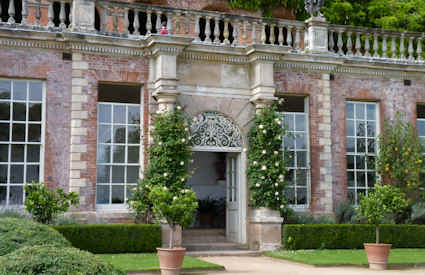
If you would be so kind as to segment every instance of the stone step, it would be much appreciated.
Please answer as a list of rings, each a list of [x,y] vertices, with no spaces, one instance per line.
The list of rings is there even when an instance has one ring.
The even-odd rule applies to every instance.
[[[239,250],[243,250],[247,248],[247,247],[236,243],[228,242],[219,242],[211,243],[207,242],[201,243],[191,243],[183,242],[182,246],[186,248],[188,252],[189,251],[224,251]]]
[[[206,236],[225,236],[225,229],[184,229],[182,233],[183,237],[194,237],[201,236],[199,237]]]
[[[261,251],[247,250],[211,250],[209,251],[190,251],[186,252],[186,255],[194,257],[210,257],[229,256],[250,256],[254,257],[263,256],[263,252]]]
[[[226,242],[227,240],[225,236],[204,236],[202,237],[198,236],[192,237],[194,236],[183,236],[183,242],[186,243],[190,244],[191,243],[215,243]]]

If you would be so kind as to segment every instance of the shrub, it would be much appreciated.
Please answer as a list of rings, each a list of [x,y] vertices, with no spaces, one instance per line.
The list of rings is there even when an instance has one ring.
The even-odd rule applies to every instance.
[[[336,223],[341,224],[351,223],[354,218],[357,214],[352,202],[351,202],[347,200],[342,202],[336,207],[335,212]]]
[[[101,275],[124,275],[125,273],[104,262],[96,256],[88,252],[79,250],[71,247],[67,248],[58,248],[50,246],[34,246],[32,247],[25,247],[0,258],[0,274],[14,275],[23,274],[67,275],[70,274]]]
[[[359,249],[363,248],[363,243],[371,242],[375,242],[375,227],[372,225],[356,224],[342,224],[338,225],[284,225],[282,241],[285,248],[298,249],[318,249],[322,248],[333,249]],[[380,228],[381,241],[384,243],[391,243],[393,248],[425,248],[425,226],[417,225],[381,225]]]
[[[71,245],[62,235],[55,230],[44,225],[26,219],[8,218],[2,218],[0,221],[0,256],[7,254],[25,246],[44,245],[49,245],[59,247],[70,247]]]
[[[79,199],[78,194],[73,192],[66,194],[63,190],[59,188],[55,191],[50,189],[43,183],[38,183],[36,184],[26,185],[25,188],[26,196],[25,205],[28,212],[30,213],[34,220],[44,224],[50,224],[58,214],[62,213],[67,211],[71,205],[79,205]]]
[[[124,253],[147,252],[154,252],[156,248],[161,246],[161,230],[160,226],[154,225],[132,224],[124,224],[92,225],[74,225],[52,226],[58,231],[63,234],[64,237],[71,242],[74,247],[94,253]]]

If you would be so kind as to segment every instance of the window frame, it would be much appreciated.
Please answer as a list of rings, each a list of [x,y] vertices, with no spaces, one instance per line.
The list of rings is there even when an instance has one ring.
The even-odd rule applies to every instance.
[[[127,189],[130,185],[136,187],[138,183],[130,184],[126,183],[127,179],[127,167],[138,167],[139,171],[138,178],[140,179],[143,174],[143,135],[144,137],[143,129],[143,98],[140,104],[134,103],[107,102],[101,101],[97,101],[97,121],[96,130],[97,134],[96,149],[96,188],[95,203],[97,211],[104,211],[109,212],[111,211],[126,212],[130,211],[126,202],[128,198],[127,195]],[[127,130],[127,127],[137,125],[135,124],[129,124],[128,121],[127,106],[135,107],[139,107],[140,117],[140,121],[138,125],[140,130],[139,143],[137,144],[128,144],[128,134],[126,131],[125,143],[115,143],[113,140],[113,130],[111,134],[112,138],[111,143],[99,143],[99,133],[100,125],[108,125],[113,127],[116,125],[125,126]],[[99,123],[99,106],[102,104],[113,106],[112,107],[111,117],[113,118],[113,112],[114,106],[126,106],[126,123],[113,123],[113,121],[108,123]],[[99,145],[106,145],[111,146],[111,158],[113,155],[113,147],[116,145],[121,146],[125,146],[126,148],[124,156],[125,162],[121,163],[113,162],[112,157],[109,163],[99,163],[97,153]],[[98,183],[98,175],[97,171],[99,165],[110,166],[110,172],[113,166],[121,166],[125,167],[124,172],[124,181],[122,184],[112,183],[112,173],[110,173],[110,178],[109,183]],[[112,203],[112,189],[109,190],[109,202],[105,204],[101,204],[97,202],[97,190],[98,186],[109,186],[111,189],[113,185],[120,186],[124,186],[124,203]],[[136,163],[128,163],[128,147],[134,147],[139,146],[139,161]]]
[[[366,197],[368,195],[369,191],[375,189],[368,186],[368,181],[367,174],[370,173],[375,172],[375,184],[379,184],[379,175],[376,170],[376,159],[379,153],[379,147],[378,138],[381,132],[380,113],[380,106],[379,102],[373,101],[367,101],[345,100],[345,140],[346,144],[345,149],[345,155],[346,165],[345,169],[346,177],[347,195],[347,199],[349,199],[348,195],[349,189],[354,190],[354,201],[353,205],[357,207],[359,202],[358,197],[358,189],[365,190]],[[375,152],[372,156],[375,158],[375,162],[374,169],[370,169],[367,167],[368,163],[366,157],[370,155],[367,148],[368,147],[367,140],[370,139],[369,135],[367,133],[367,121],[375,121],[375,137],[373,138],[375,141]],[[357,121],[361,121],[366,122],[365,127],[365,133],[364,137],[365,141],[365,153],[357,153],[357,140],[360,136],[357,136]],[[358,104],[365,104],[365,110],[364,119],[357,119],[355,108],[353,111],[353,119],[347,117],[347,104],[354,104],[355,107],[357,103]],[[357,183],[357,172],[365,172],[365,188],[358,188]],[[375,105],[375,120],[371,120],[367,119],[367,105]],[[363,156],[365,157],[364,163],[366,168],[362,169],[356,169],[356,156]],[[354,121],[354,136],[348,136],[347,125],[348,120]],[[347,147],[348,142],[348,138],[354,138],[354,152],[348,152]],[[350,187],[348,184],[348,173],[353,171],[354,175],[354,186]],[[354,156],[354,169],[348,169],[348,156]]]
[[[9,102],[11,105],[9,111],[9,120],[2,120],[0,121],[9,123],[9,141],[0,141],[0,144],[8,145],[8,161],[0,163],[3,165],[7,164],[7,183],[5,184],[0,183],[0,186],[6,186],[6,205],[0,205],[1,208],[12,209],[25,209],[24,205],[26,197],[25,190],[25,186],[30,184],[26,182],[26,170],[27,165],[35,164],[39,164],[39,177],[38,182],[44,182],[45,151],[46,114],[47,110],[46,101],[47,96],[46,81],[39,79],[28,79],[8,78],[0,77],[0,80],[6,81],[10,81],[11,85],[11,94],[10,99],[0,99],[0,102]],[[28,140],[28,129],[27,125],[33,124],[37,124],[41,125],[40,142],[36,142],[20,141],[16,142],[12,141],[13,131],[13,124],[21,124],[25,125],[25,136]],[[12,152],[12,146],[18,144],[25,145],[24,149],[28,145],[40,145],[40,154],[38,162],[27,162],[27,150],[24,150],[24,162],[11,162]],[[13,114],[13,102],[26,103],[26,116],[24,122],[14,123]],[[24,165],[23,178],[23,184],[11,183],[10,182],[11,165],[17,165],[15,164]],[[23,191],[22,204],[9,204],[10,186],[23,186]],[[41,109],[41,119],[40,123],[29,123],[29,105],[30,103],[42,104]],[[13,100],[14,81],[19,82],[26,82],[26,100]],[[30,83],[40,83],[42,90],[42,97],[41,101],[31,100],[29,99]]]

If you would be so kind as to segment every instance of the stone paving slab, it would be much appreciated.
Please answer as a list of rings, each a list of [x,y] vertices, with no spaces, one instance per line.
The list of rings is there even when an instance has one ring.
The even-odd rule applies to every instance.
[[[231,275],[303,275],[373,275],[425,275],[425,268],[396,270],[374,271],[364,267],[355,267],[351,266],[337,267],[315,267],[310,265],[266,257],[247,257],[239,256],[237,257],[201,257],[200,259],[216,264],[223,265],[226,269],[226,271],[218,272],[200,272],[195,274],[204,275],[212,274],[216,275],[220,274]]]

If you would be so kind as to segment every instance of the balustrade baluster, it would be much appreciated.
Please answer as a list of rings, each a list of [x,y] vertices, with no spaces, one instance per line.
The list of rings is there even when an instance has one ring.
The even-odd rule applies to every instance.
[[[223,43],[226,45],[229,45],[230,44],[229,35],[229,19],[225,18],[227,19],[224,19],[224,31],[223,36],[224,34],[224,39]]]
[[[12,24],[16,23],[14,16],[15,18],[15,9],[14,0],[10,0],[9,3],[8,13],[9,17],[7,22],[10,24]]]
[[[134,12],[134,24],[133,22],[134,30],[133,35],[135,35],[139,36],[140,34],[139,27],[140,29],[139,16],[139,10],[135,9]]]
[[[400,45],[400,60],[405,60],[405,52],[404,37],[405,34],[403,33],[401,34]]]
[[[278,36],[278,42],[280,46],[283,46],[284,41],[283,26],[278,26],[278,31],[279,29]]]
[[[118,25],[118,7],[114,7],[112,17],[113,15],[113,33],[115,34],[119,34]]]
[[[22,0],[22,18],[21,25],[28,25],[28,15],[27,4],[27,0]],[[0,8],[0,15],[1,13],[1,6]],[[0,21],[1,23],[1,18]]]
[[[146,29],[147,31],[146,35],[148,35],[152,33],[152,23],[151,18],[152,12],[151,10],[147,10],[147,14]]]
[[[210,16],[206,16],[206,18],[205,33],[206,37],[205,42],[207,43],[211,43],[212,41],[210,35],[211,37],[211,23],[210,25],[211,18]]]
[[[413,55],[414,53],[413,45],[413,41],[414,37],[409,37],[408,52],[408,59],[409,61],[413,61],[415,60]]]
[[[107,31],[108,19],[108,8],[107,6],[103,6],[103,14],[102,18],[103,16],[102,23],[102,31],[103,33],[107,33],[108,29]]]
[[[36,26],[40,26],[41,24],[41,0],[38,0],[37,3],[35,17],[36,19],[35,24]]]
[[[338,33],[338,39],[337,43],[338,51],[337,53],[341,55],[344,55],[343,48],[343,41],[342,36],[343,30],[339,30]]]
[[[168,12],[166,15],[167,23],[166,21],[167,25],[167,29],[169,35],[173,34],[174,29],[173,28],[173,14],[172,12]]]
[[[264,44],[266,44],[267,37],[266,36],[266,23],[262,23],[261,39],[261,43]]]
[[[60,10],[59,17],[60,23],[59,27],[62,29],[66,28],[65,20],[66,20],[65,8],[65,4],[63,0],[61,1],[60,2]]]
[[[161,29],[161,16],[162,12],[160,11],[156,11],[156,15],[155,24],[156,33],[160,33]]]
[[[48,11],[48,23],[47,27],[50,28],[51,28],[55,27],[53,20],[54,16],[53,5],[53,1],[51,1],[49,2]]]
[[[73,23],[72,19],[73,21],[72,16],[72,12],[70,12],[69,15],[69,22],[68,29],[72,29],[72,21]]]
[[[243,22],[242,38],[245,44],[246,44],[248,36],[247,29],[248,23],[245,19]]]
[[[124,8],[124,34],[127,35],[129,34],[129,26],[130,24],[128,15],[129,13],[129,8]]]
[[[200,17],[201,16],[197,15],[195,17],[195,42],[199,42],[201,41],[200,36]]]
[[[271,24],[270,27],[270,39],[269,37],[270,43],[271,45],[275,44],[276,37],[275,36],[274,27],[275,29],[275,24]]]
[[[365,42],[365,51],[364,55],[365,57],[369,57],[371,56],[370,51],[370,40],[369,36],[370,36],[369,32],[366,33]]]
[[[252,44],[256,44],[257,42],[257,32],[256,34],[257,30],[256,32],[257,28],[257,22],[254,21],[252,24],[252,32],[251,36]]]
[[[419,36],[417,43],[418,43],[417,46],[417,54],[418,56],[417,61],[421,62],[423,61],[422,52],[422,39],[424,38],[420,37]]]
[[[293,48],[292,43],[293,39],[292,38],[292,34],[293,28],[292,26],[288,26],[287,29],[287,37],[286,41],[288,46],[292,48]]]
[[[332,52],[334,52],[335,43],[334,38],[334,30],[331,29],[329,32],[329,36],[328,40],[329,50]]]
[[[188,34],[186,35],[190,34],[191,22],[192,19],[190,15],[186,13],[185,15],[186,17],[186,23],[185,34]]]
[[[378,39],[378,34],[375,32],[373,35],[374,40],[373,43],[373,48],[374,52],[373,56],[374,58],[378,58],[380,57],[378,52],[379,48]]]
[[[360,32],[356,32],[355,51],[356,49],[355,55],[356,57],[360,57],[362,56],[361,51],[361,40],[360,38],[361,34]]]
[[[220,42],[220,37],[219,39],[220,34],[219,23],[219,18],[215,17],[214,19],[215,23],[214,28],[214,43],[219,44]]]
[[[397,37],[393,36],[391,38],[391,50],[392,54],[391,58],[395,59],[397,58],[396,49],[396,38]]]
[[[300,35],[300,28],[298,27],[296,27],[295,40],[295,49],[298,50],[300,49],[300,42],[301,44]]]
[[[2,13],[2,6],[0,2],[0,16]],[[3,21],[1,15],[0,18],[0,23],[4,22]],[[24,1],[25,1],[26,0],[24,0]]]
[[[232,45],[234,46],[238,46],[239,44],[239,20],[237,19],[234,20],[233,35],[234,39]]]
[[[383,52],[382,56],[383,58],[387,58],[388,57],[387,54],[387,36],[385,33],[383,36],[382,51]]]
[[[347,46],[346,44],[347,50],[347,56],[353,56],[352,46],[353,48],[352,39],[352,33],[353,32],[349,31],[347,33]]]

